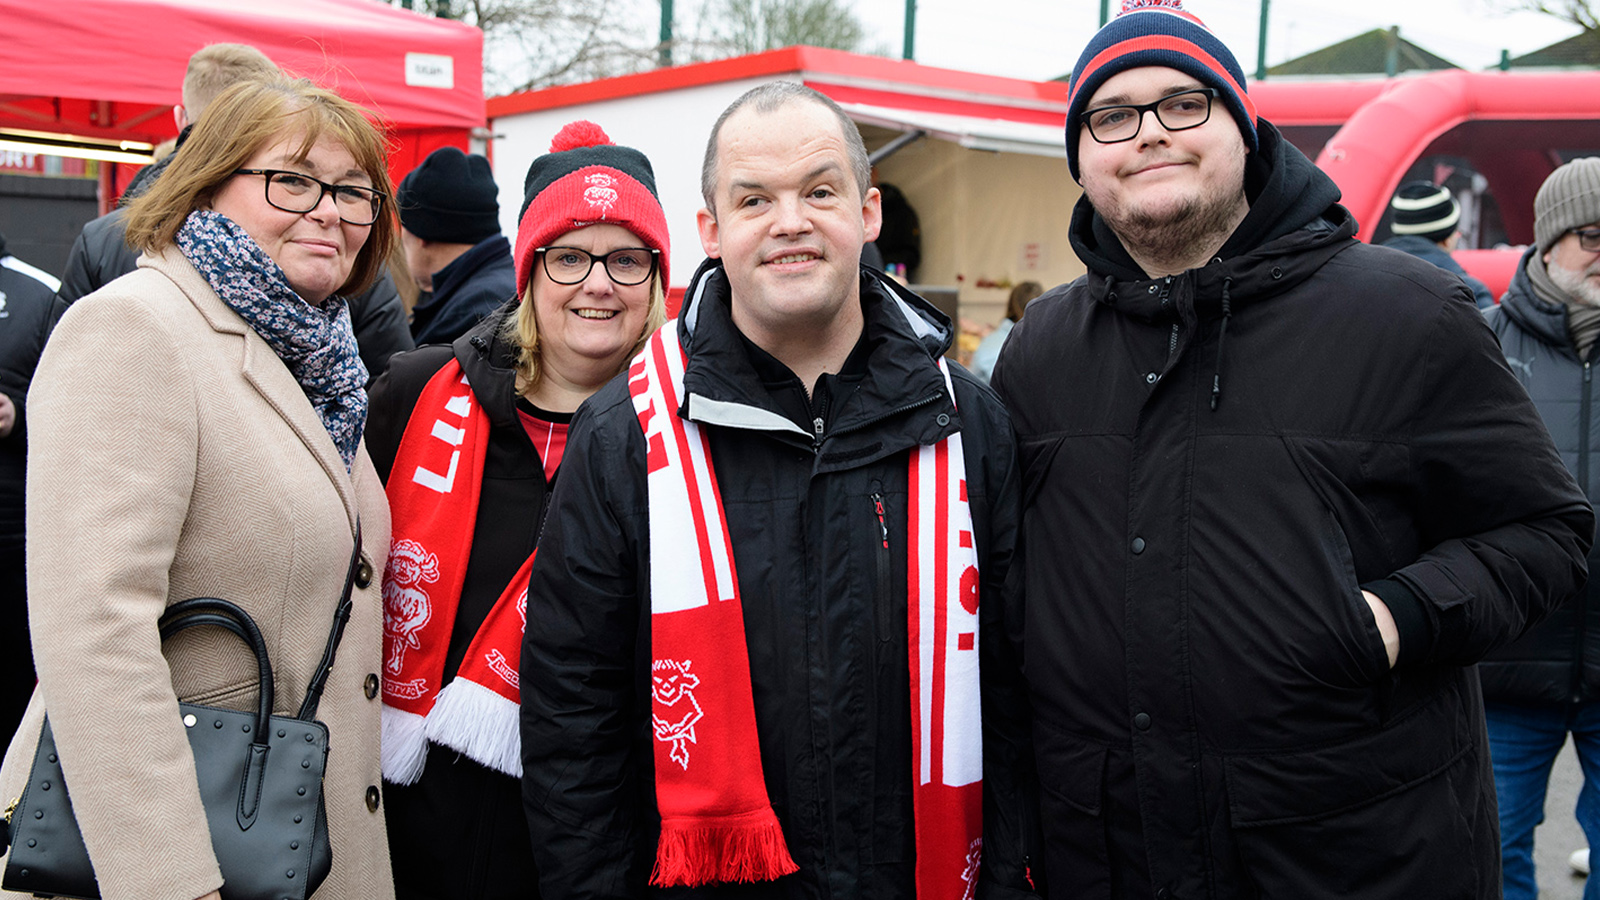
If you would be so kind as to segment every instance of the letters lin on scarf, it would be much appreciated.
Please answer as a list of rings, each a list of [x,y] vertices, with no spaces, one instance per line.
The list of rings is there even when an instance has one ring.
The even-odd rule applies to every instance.
[[[526,621],[526,589],[533,556],[523,563],[476,633],[453,680],[444,685],[444,666],[473,540],[490,424],[473,396],[457,360],[451,359],[425,386],[404,431],[386,489],[395,525],[383,587],[385,653],[382,719],[382,771],[386,781],[413,784],[422,774],[429,741],[455,749],[479,763],[513,777],[521,777],[519,655]]]
[[[629,388],[646,442],[651,555],[652,723],[655,740],[656,795],[663,829],[650,882],[662,886],[771,880],[796,871],[765,790],[759,755],[747,651],[731,543],[706,436],[696,424],[679,418],[685,357],[672,321],[656,332],[629,368]],[[918,896],[971,898],[976,887],[981,849],[981,708],[978,673],[978,565],[967,495],[960,433],[910,454],[908,521],[908,613],[913,727],[913,784]],[[947,368],[940,362],[947,388],[954,395]]]

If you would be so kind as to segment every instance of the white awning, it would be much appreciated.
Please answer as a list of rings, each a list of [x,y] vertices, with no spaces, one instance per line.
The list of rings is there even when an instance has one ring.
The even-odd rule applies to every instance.
[[[955,143],[966,148],[996,152],[1023,153],[1065,159],[1064,125],[1043,125],[964,115],[892,108],[856,103],[841,103],[842,107],[856,122],[908,133],[921,130],[931,137]]]

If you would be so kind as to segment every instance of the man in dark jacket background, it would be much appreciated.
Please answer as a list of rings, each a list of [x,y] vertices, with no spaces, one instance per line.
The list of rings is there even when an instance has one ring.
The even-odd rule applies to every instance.
[[[663,361],[683,347],[682,401],[649,415],[694,424],[709,456],[734,564],[754,719],[746,739],[708,699],[734,686],[705,674],[705,658],[741,641],[737,632],[683,660],[662,648],[661,592],[690,590],[704,579],[651,579],[673,538],[649,527],[664,445],[646,439],[630,388],[645,377],[646,361],[590,398],[574,421],[532,573],[522,668],[524,791],[544,897],[645,898],[668,802],[691,806],[699,820],[717,811],[694,799],[764,786],[766,802],[747,821],[775,821],[797,872],[748,884],[706,886],[680,896],[771,898],[1029,897],[1030,772],[1024,695],[1004,632],[1013,627],[997,593],[1014,545],[1018,482],[1010,426],[996,397],[958,366],[946,378],[938,361],[953,339],[952,322],[929,303],[859,264],[861,247],[877,235],[881,213],[859,133],[837,104],[801,85],[778,83],[754,89],[722,114],[708,145],[698,230],[709,258],[688,286],[685,309],[658,337]],[[978,569],[962,576],[964,612],[924,620],[947,667],[982,663],[974,703],[952,708],[912,672],[928,643],[908,641],[911,577],[932,578],[940,540],[912,541],[916,509],[962,517],[970,509],[972,529],[963,540]],[[907,488],[911,462],[958,437],[965,461],[962,505],[931,502]],[[970,833],[968,825],[920,807],[929,787],[963,789],[981,801],[981,849],[968,840],[948,856],[927,851],[922,832]],[[963,718],[971,725],[946,736],[981,743],[981,760],[965,754],[961,777],[945,762],[917,764],[930,709],[934,729]],[[668,884],[712,883],[697,866],[723,863],[736,841],[708,853]],[[920,861],[955,870],[950,881],[919,890]],[[705,791],[675,796],[666,785],[678,766]],[[705,768],[717,750],[736,752],[726,769]],[[668,530],[696,528],[687,514]]]
[[[451,343],[516,294],[516,278],[509,240],[502,235],[498,219],[498,192],[488,160],[481,155],[467,154],[453,146],[437,149],[403,179],[396,192],[396,205],[401,224],[401,241],[410,275],[424,294],[412,311],[411,332],[416,344]]]
[[[1130,4],[1089,42],[1071,75],[1067,139],[1069,166],[1084,188],[1069,235],[1089,273],[1036,299],[1004,347],[993,380],[1016,424],[1024,483],[1023,539],[1017,556],[1026,591],[1022,660],[1031,695],[1051,891],[1077,898],[1499,898],[1500,872],[1493,785],[1474,662],[1548,613],[1581,586],[1595,520],[1460,280],[1408,255],[1359,243],[1333,183],[1255,112],[1235,56],[1175,2]]]
[[[193,124],[222,92],[240,82],[286,77],[279,67],[253,46],[231,43],[205,45],[190,57],[182,87],[182,102],[173,109],[179,132],[176,145],[181,149]],[[87,223],[72,246],[57,295],[68,305],[135,269],[139,254],[126,243],[126,212],[120,207]],[[387,270],[367,290],[347,299],[361,357],[372,380],[382,373],[393,353],[414,348],[405,320],[405,311],[392,278]],[[139,170],[120,200],[123,205],[142,194],[165,169],[172,155]]]
[[[1551,766],[1570,733],[1585,777],[1575,814],[1591,846],[1600,845],[1600,581],[1592,577],[1587,587],[1514,643],[1492,652],[1479,666],[1498,797],[1506,900],[1535,900],[1538,893],[1532,854],[1535,828],[1542,820]],[[1596,339],[1600,334],[1600,157],[1586,157],[1556,168],[1535,196],[1535,244],[1528,249],[1505,297],[1487,316],[1512,369],[1530,395],[1565,462],[1591,500],[1600,497],[1600,466],[1591,458],[1600,446],[1594,423],[1600,422],[1600,406],[1590,373]],[[1600,878],[1591,878],[1583,891],[1586,900],[1600,900]],[[1595,548],[1590,549],[1590,571],[1595,571]]]
[[[7,253],[4,236],[0,234],[0,743],[8,743],[31,697],[36,682],[28,626],[25,565],[26,396],[46,338],[63,308],[55,299],[55,278]]]
[[[1401,186],[1390,201],[1392,238],[1383,242],[1384,246],[1414,255],[1458,276],[1471,287],[1478,308],[1486,309],[1494,305],[1494,298],[1484,283],[1468,273],[1451,255],[1462,237],[1459,228],[1461,207],[1447,187],[1427,181],[1413,181]]]

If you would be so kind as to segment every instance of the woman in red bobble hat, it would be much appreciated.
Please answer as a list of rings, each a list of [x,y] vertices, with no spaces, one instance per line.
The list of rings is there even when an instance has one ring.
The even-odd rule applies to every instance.
[[[382,689],[384,798],[398,899],[537,897],[537,879],[520,793],[519,674],[528,574],[547,495],[558,471],[569,421],[581,403],[622,370],[663,320],[670,240],[650,164],[641,152],[613,144],[600,126],[582,120],[567,125],[529,169],[514,252],[518,295],[450,345],[430,346],[396,356],[372,389],[366,439],[392,507],[393,539],[384,582],[385,644]]]

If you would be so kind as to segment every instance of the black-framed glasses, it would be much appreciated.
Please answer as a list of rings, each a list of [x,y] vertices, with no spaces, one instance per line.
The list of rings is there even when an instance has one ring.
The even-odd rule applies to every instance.
[[[1571,233],[1578,237],[1579,246],[1584,252],[1595,253],[1600,253],[1600,227],[1572,229]]]
[[[621,286],[637,285],[649,279],[656,269],[660,251],[646,248],[619,248],[599,257],[581,248],[556,246],[537,248],[535,252],[542,255],[547,276],[555,283],[565,285],[579,284],[586,280],[596,262],[600,262],[612,281]]]
[[[1092,137],[1099,143],[1116,143],[1131,140],[1140,132],[1145,112],[1153,112],[1162,128],[1168,131],[1180,131],[1195,128],[1209,121],[1213,100],[1220,94],[1216,88],[1199,88],[1169,95],[1151,103],[1143,104],[1105,106],[1088,110],[1080,115],[1080,121],[1087,126]]]
[[[330,184],[299,172],[274,169],[240,169],[233,170],[235,175],[259,175],[265,177],[265,195],[269,204],[283,211],[303,214],[315,209],[325,194],[333,195],[340,219],[346,223],[359,226],[370,225],[378,220],[386,194],[370,187]]]

